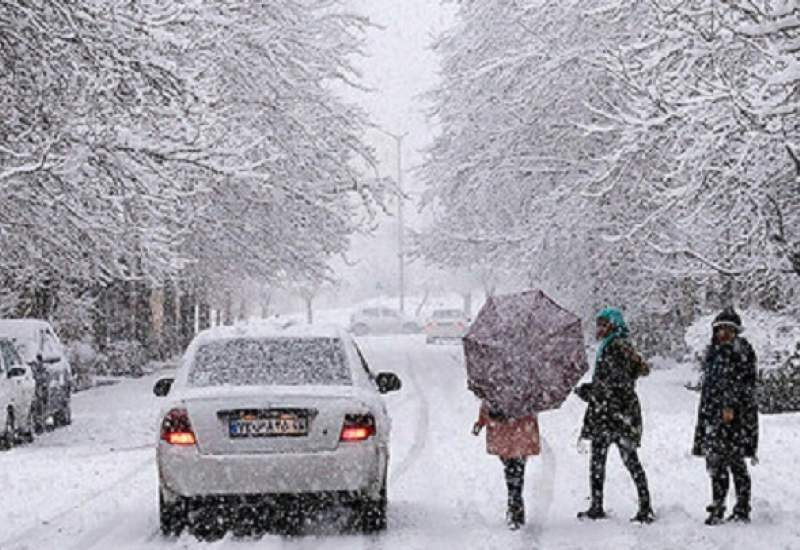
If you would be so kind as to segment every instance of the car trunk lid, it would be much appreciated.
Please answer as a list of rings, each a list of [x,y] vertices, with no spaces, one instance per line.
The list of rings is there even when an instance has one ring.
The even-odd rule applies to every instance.
[[[309,387],[301,389],[297,388],[271,388],[267,391],[256,392],[251,388],[224,388],[225,391],[211,392],[206,391],[194,396],[190,394],[184,399],[197,439],[198,450],[202,454],[216,455],[270,453],[299,453],[329,451],[337,448],[345,415],[366,409],[366,405],[354,404],[352,387]]]

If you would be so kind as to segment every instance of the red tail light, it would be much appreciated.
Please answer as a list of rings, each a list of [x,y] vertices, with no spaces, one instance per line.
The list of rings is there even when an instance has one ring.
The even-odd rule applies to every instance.
[[[187,410],[182,408],[175,408],[168,412],[162,421],[161,430],[161,440],[173,445],[182,446],[192,446],[196,444],[196,438],[190,422]]]
[[[376,432],[374,417],[369,414],[364,415],[346,415],[341,434],[340,441],[347,442],[352,442],[363,441],[374,435]]]

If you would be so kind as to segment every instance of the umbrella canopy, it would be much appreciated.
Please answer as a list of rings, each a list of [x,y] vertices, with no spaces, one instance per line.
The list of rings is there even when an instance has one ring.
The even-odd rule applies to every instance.
[[[535,412],[558,408],[588,369],[580,318],[557,304],[540,290],[488,298],[463,340],[468,378],[468,387],[479,397],[486,400],[506,416],[518,418]]]

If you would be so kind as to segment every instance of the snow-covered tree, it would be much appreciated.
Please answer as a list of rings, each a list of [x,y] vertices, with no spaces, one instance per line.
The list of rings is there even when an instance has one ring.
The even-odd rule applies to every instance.
[[[621,216],[607,236],[614,241],[625,240],[655,252],[654,262],[667,255],[670,267],[689,274],[716,273],[746,280],[762,289],[785,281],[785,273],[796,270],[797,239],[788,228],[798,223],[795,145],[798,140],[798,20],[794,2],[711,2],[670,3],[650,1],[655,19],[634,40],[606,52],[600,59],[623,93],[605,100],[605,105],[593,110],[603,122],[592,130],[614,135],[618,146],[601,160],[609,166],[608,175],[589,186],[599,196],[613,196],[616,187],[631,187],[631,180],[640,181],[636,194],[645,201],[643,209]]]
[[[750,294],[761,300],[784,281],[796,251],[788,219],[796,214],[797,187],[792,159],[796,93],[795,12],[788,3],[773,2],[759,10],[753,3],[602,0],[567,2],[517,0],[510,2],[459,2],[458,24],[434,45],[443,60],[442,84],[431,93],[433,112],[443,130],[430,150],[423,170],[429,187],[428,203],[437,220],[420,241],[421,250],[435,263],[468,266],[484,262],[526,271],[528,280],[564,297],[566,303],[591,306],[611,302],[635,311],[671,315],[676,303],[687,303],[684,320],[703,285],[755,288]],[[724,286],[727,277],[737,284]]]
[[[6,1],[0,7],[0,101],[7,116],[0,123],[0,177],[8,206],[0,216],[0,236],[5,252],[0,264],[12,307],[24,293],[41,293],[41,289],[110,294],[172,284],[191,301],[219,295],[246,278],[287,279],[297,275],[325,277],[327,259],[345,248],[349,234],[357,228],[359,210],[368,216],[382,200],[382,183],[365,179],[355,167],[374,164],[371,151],[361,140],[368,121],[361,111],[343,102],[333,90],[336,84],[358,85],[352,58],[361,52],[361,33],[367,21],[342,9],[337,2],[286,0],[265,3],[184,0],[166,5],[158,1],[108,2],[96,0],[76,3]],[[46,316],[52,307],[26,312]],[[122,291],[117,281],[130,283]]]

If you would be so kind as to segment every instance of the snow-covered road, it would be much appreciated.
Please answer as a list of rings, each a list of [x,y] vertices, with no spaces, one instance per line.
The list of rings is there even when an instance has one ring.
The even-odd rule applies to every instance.
[[[503,524],[505,490],[500,462],[484,453],[483,439],[470,436],[478,402],[466,391],[462,358],[458,346],[426,346],[420,336],[367,338],[361,342],[373,370],[395,370],[404,380],[404,390],[386,397],[393,420],[389,530],[374,536],[328,533],[324,525],[312,526],[307,535],[291,539],[269,534],[258,539],[237,539],[231,536],[213,543],[199,542],[187,534],[176,540],[162,538],[158,532],[153,441],[159,405],[151,390],[155,377],[125,381],[74,396],[74,423],[69,428],[46,434],[31,445],[0,454],[0,550],[187,548],[392,550],[437,549],[587,549],[703,549],[728,548],[800,549],[800,415],[762,416],[761,464],[754,469],[754,522],[749,526],[727,525],[711,529],[702,524],[709,491],[702,461],[689,455],[697,396],[681,387],[690,375],[687,370],[658,371],[640,384],[645,415],[645,436],[641,455],[650,480],[658,522],[644,527],[627,522],[636,506],[634,489],[616,454],[610,458],[606,506],[613,518],[597,523],[578,523],[574,513],[586,507],[588,456],[577,453],[575,443],[583,410],[582,403],[571,398],[561,410],[541,415],[544,453],[530,463],[525,486],[529,523],[521,532],[510,533]]]

